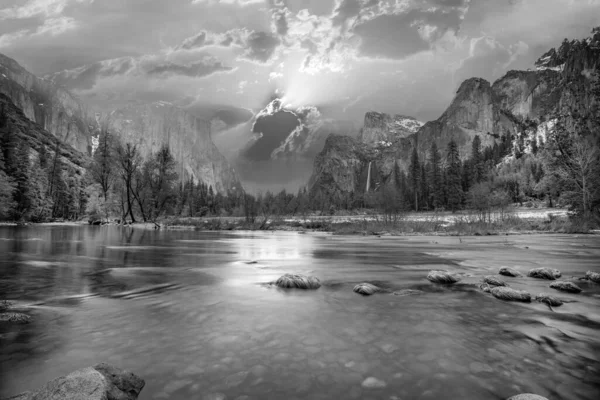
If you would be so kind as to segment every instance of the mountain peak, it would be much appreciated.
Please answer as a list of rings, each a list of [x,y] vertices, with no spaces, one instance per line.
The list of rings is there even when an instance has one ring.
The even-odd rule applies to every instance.
[[[364,143],[388,146],[399,139],[406,137],[417,132],[417,130],[424,124],[413,117],[401,115],[391,115],[374,111],[370,111],[365,114],[364,122],[364,126],[359,136],[359,140]]]

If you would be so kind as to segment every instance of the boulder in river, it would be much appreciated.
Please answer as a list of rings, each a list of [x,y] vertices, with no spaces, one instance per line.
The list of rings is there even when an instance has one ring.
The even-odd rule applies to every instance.
[[[554,296],[544,293],[539,293],[535,298],[535,300],[541,303],[547,304],[548,306],[557,307],[562,305],[563,301],[560,299]]]
[[[550,288],[571,293],[579,293],[583,290],[580,287],[571,282],[565,281],[556,281],[558,282],[553,282],[550,286]]]
[[[490,291],[493,296],[499,299],[507,301],[512,301],[531,302],[531,296],[527,291],[517,290],[507,287],[498,286],[491,289]]]
[[[35,392],[26,392],[8,399],[13,400],[73,400],[77,399],[96,400],[135,400],[145,385],[145,380],[132,373],[104,363],[78,370],[67,375],[55,379],[47,383]]]
[[[585,277],[588,280],[590,280],[596,283],[600,283],[600,273],[597,272],[587,271]]]
[[[277,279],[275,285],[281,288],[287,288],[310,289],[317,289],[322,285],[317,277],[294,274],[286,274]]]
[[[540,268],[535,268],[530,270],[528,274],[529,277],[537,278],[538,279],[543,279],[554,280],[561,277],[562,274],[559,270],[555,269],[547,268],[544,267]]]
[[[7,322],[21,324],[25,324],[30,322],[31,318],[31,317],[27,315],[22,313],[12,312],[4,312],[0,313],[0,322]]]
[[[534,394],[524,393],[526,394],[519,394],[511,397],[506,400],[548,400],[547,398]]]
[[[494,277],[496,276],[485,276],[483,280],[483,282],[489,285],[494,286],[510,286],[498,278]]]
[[[375,285],[368,283],[361,283],[356,285],[353,289],[353,291],[362,295],[368,296],[385,290]]]
[[[460,279],[450,273],[446,271],[437,270],[433,270],[428,273],[427,278],[430,282],[445,284],[453,284],[459,281]]]
[[[502,267],[501,269],[500,267],[499,274],[501,275],[513,277],[518,277],[522,275],[521,273],[514,269],[509,267]]]

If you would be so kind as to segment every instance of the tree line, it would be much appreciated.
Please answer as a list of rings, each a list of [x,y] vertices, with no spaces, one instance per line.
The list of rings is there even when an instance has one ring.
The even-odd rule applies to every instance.
[[[515,138],[508,131],[490,146],[483,147],[479,135],[473,138],[468,156],[460,155],[457,143],[452,139],[445,149],[439,149],[434,141],[425,154],[419,154],[415,145],[405,172],[395,163],[391,175],[368,193],[358,192],[329,197],[300,188],[296,193],[268,191],[255,196],[242,191],[218,192],[212,186],[192,177],[181,179],[177,172],[177,164],[168,146],[164,145],[144,158],[138,145],[124,142],[105,127],[101,130],[91,164],[83,170],[67,163],[60,155],[58,141],[55,148],[47,149],[43,144],[33,152],[26,140],[19,137],[11,127],[4,113],[0,113],[0,219],[39,221],[54,219],[79,219],[85,216],[95,221],[117,220],[121,222],[155,221],[163,215],[194,217],[217,216],[237,216],[253,222],[258,218],[266,223],[269,218],[280,215],[307,216],[311,211],[325,214],[369,208],[388,214],[409,211],[471,209],[484,214],[493,208],[503,208],[513,203],[544,200],[550,207],[559,202],[587,215],[598,215],[600,208],[600,158],[597,135],[580,133],[580,129],[566,118],[558,118],[554,128],[543,141],[535,138],[527,142],[522,134]]]

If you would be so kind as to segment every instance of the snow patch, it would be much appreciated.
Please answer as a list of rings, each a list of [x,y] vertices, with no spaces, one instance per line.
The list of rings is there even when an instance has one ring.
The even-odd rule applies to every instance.
[[[92,147],[92,155],[93,155],[99,146],[99,135],[95,136],[93,136],[91,137]]]
[[[561,64],[561,65],[553,67],[549,67],[541,65],[536,67],[536,70],[540,71],[545,70],[551,70],[559,72],[562,72],[564,69],[564,64]]]

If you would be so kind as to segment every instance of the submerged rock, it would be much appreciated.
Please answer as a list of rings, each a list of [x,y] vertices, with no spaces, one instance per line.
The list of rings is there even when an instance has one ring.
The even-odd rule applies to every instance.
[[[385,290],[375,285],[368,283],[361,283],[356,285],[353,289],[354,292],[367,296],[376,293],[384,291]]]
[[[511,288],[499,286],[500,287],[495,287],[490,290],[491,294],[495,297],[502,300],[508,301],[512,301],[531,302],[531,296],[528,292],[520,290],[516,290]]]
[[[310,289],[318,289],[321,285],[321,284],[318,278],[312,276],[308,276],[293,274],[286,274],[276,280],[275,285],[281,288],[287,288]]]
[[[5,300],[0,300],[0,312],[3,312],[12,306],[13,304],[12,302]]]
[[[554,289],[571,293],[579,293],[583,290],[581,288],[573,283],[565,281],[558,281],[551,284],[550,287]]]
[[[548,400],[547,398],[535,394],[531,394],[525,393],[527,394],[519,394],[511,397],[506,400]]]
[[[383,388],[387,386],[386,382],[383,381],[374,377],[368,377],[362,382],[362,386],[363,388],[372,389]]]
[[[600,273],[597,272],[587,271],[585,277],[586,279],[596,283],[600,283]]]
[[[8,322],[12,323],[25,324],[30,322],[31,321],[31,317],[27,315],[22,313],[12,312],[3,312],[1,313],[0,314],[0,321],[3,322]]]
[[[537,278],[538,279],[543,279],[554,280],[561,277],[562,276],[561,272],[556,269],[552,269],[543,267],[544,268],[535,268],[530,270],[528,274],[529,277]]]
[[[522,275],[521,273],[514,269],[509,267],[502,267],[501,269],[500,267],[499,274],[501,275],[513,277],[518,277]]]
[[[393,295],[399,296],[403,296],[416,295],[424,294],[425,292],[419,290],[409,289],[403,289],[393,292]]]
[[[499,279],[494,276],[485,276],[483,280],[483,282],[489,285],[494,286],[510,286],[507,284],[503,281]]]
[[[135,400],[145,385],[145,381],[133,373],[102,363],[92,367],[84,368],[73,372],[68,375],[57,378],[47,383],[37,391],[23,393],[9,399],[22,400],[52,400],[75,399],[98,400]]]
[[[535,300],[541,303],[547,304],[549,306],[556,307],[560,306],[564,304],[562,300],[549,294],[541,293],[535,297]]]
[[[428,273],[427,278],[430,282],[445,284],[453,284],[459,281],[460,279],[456,277],[447,271],[433,270]]]

